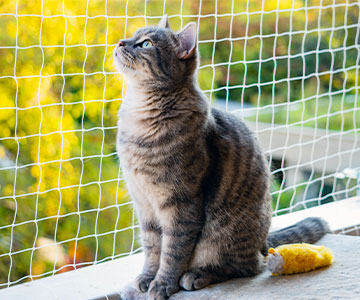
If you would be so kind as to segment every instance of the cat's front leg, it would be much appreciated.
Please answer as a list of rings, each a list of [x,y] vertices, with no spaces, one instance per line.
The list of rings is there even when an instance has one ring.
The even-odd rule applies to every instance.
[[[179,290],[179,279],[187,269],[194,250],[195,245],[200,233],[202,227],[203,221],[202,211],[199,207],[199,201],[193,200],[188,200],[180,199],[179,202],[172,200],[160,207],[159,216],[160,225],[162,229],[162,241],[160,267],[155,278],[150,285],[148,295],[150,300],[164,300]]]
[[[145,261],[141,275],[138,275],[135,281],[135,286],[138,291],[143,292],[148,291],[149,286],[151,282],[155,277],[160,265],[161,241],[161,230],[155,221],[148,220],[148,221],[143,220],[140,222],[143,250],[144,248]]]

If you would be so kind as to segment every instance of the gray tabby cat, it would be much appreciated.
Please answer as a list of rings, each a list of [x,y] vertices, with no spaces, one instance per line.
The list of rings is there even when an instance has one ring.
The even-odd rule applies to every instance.
[[[256,139],[245,124],[229,113],[209,107],[207,99],[199,88],[196,79],[198,63],[196,24],[192,22],[176,34],[170,28],[165,16],[156,27],[140,28],[131,39],[120,41],[115,51],[115,59],[118,70],[125,75],[127,90],[119,114],[117,148],[127,185],[139,218],[145,258],[142,274],[137,277],[136,286],[139,291],[148,293],[148,299],[165,299],[182,288],[189,290],[200,289],[210,284],[236,277],[255,275],[261,271],[268,247],[293,242],[315,242],[329,230],[324,220],[315,218],[307,219],[289,228],[269,234],[271,218],[270,176],[267,162]]]

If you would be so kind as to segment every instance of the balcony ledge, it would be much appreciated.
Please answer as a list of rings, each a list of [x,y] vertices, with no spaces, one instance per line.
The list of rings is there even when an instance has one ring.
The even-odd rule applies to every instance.
[[[197,299],[195,300],[222,299],[230,300],[241,299],[355,299],[360,295],[360,262],[359,257],[360,241],[359,237],[329,234],[319,241],[319,244],[325,245],[333,250],[335,258],[333,265],[327,268],[298,275],[272,277],[267,270],[256,277],[231,280],[221,284],[214,285],[198,291],[190,292],[181,291],[169,299],[174,300]],[[25,299],[42,300],[57,299],[75,300],[85,299],[110,300],[121,299],[119,295],[121,289],[139,273],[143,259],[141,253],[130,257],[112,261],[66,273],[23,284],[6,289],[0,291],[0,299],[12,300]],[[144,293],[138,300],[146,299]]]
[[[327,268],[307,273],[295,275],[272,277],[270,273],[266,271],[259,275],[251,278],[234,279],[221,284],[213,285],[198,291],[188,292],[182,291],[172,296],[169,300],[179,300],[192,299],[196,300],[217,299],[235,300],[240,299],[359,299],[360,291],[360,261],[359,257],[360,237],[353,236],[328,234],[317,243],[329,247],[333,252],[335,257],[333,265]],[[119,295],[126,285],[131,290],[129,284],[141,270],[143,259],[143,254],[137,254],[132,256],[111,261],[42,279],[18,285],[5,289],[0,290],[0,299],[11,300],[25,299],[36,300],[62,299],[67,300],[112,299],[121,299]],[[302,212],[291,214],[274,222],[276,228],[287,224],[287,218],[291,218],[293,223],[299,218],[307,217]],[[358,203],[360,199],[349,199],[347,205],[350,209],[349,213],[354,215],[354,209],[359,217]],[[348,219],[345,211],[336,206],[337,218]],[[142,294],[136,300],[146,300],[146,295]],[[312,215],[319,215],[310,209],[306,211]],[[333,230],[337,229],[335,224],[330,224]],[[324,204],[322,212],[326,211]],[[349,206],[350,201],[354,207]]]

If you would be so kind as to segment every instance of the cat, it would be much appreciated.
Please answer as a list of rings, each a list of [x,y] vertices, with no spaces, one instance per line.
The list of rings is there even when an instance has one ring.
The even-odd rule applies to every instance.
[[[140,28],[132,38],[119,41],[114,56],[118,71],[124,75],[127,88],[118,116],[117,150],[126,183],[138,216],[145,259],[142,272],[137,278],[135,284],[138,291],[147,294],[148,299],[165,300],[181,288],[188,290],[200,289],[210,284],[224,281],[236,277],[251,276],[261,272],[268,247],[293,242],[315,242],[330,230],[324,220],[317,218],[308,218],[288,228],[269,234],[272,213],[270,190],[270,173],[268,164],[256,138],[244,123],[230,113],[210,107],[206,98],[197,83],[197,72],[199,61],[197,46],[197,28],[195,23],[189,23],[177,34],[170,29],[166,15],[157,26]]]

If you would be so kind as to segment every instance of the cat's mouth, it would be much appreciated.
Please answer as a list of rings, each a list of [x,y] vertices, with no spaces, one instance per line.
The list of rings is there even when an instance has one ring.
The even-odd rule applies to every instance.
[[[135,71],[134,63],[134,59],[129,53],[125,51],[120,48],[116,48],[114,52],[114,54],[115,60],[122,69],[124,69],[124,71],[129,70]]]

